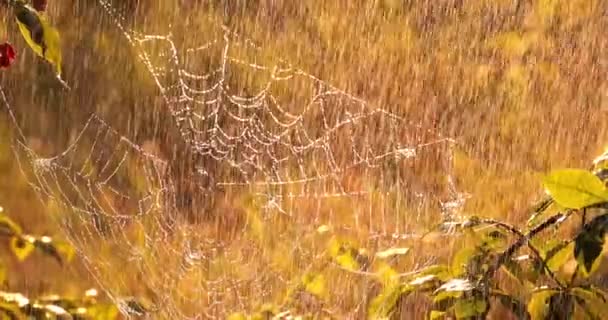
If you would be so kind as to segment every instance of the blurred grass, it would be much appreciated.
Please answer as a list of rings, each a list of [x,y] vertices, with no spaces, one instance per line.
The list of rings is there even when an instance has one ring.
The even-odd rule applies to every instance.
[[[458,140],[455,168],[458,188],[473,195],[463,211],[523,223],[529,203],[539,195],[539,174],[557,167],[586,167],[591,157],[599,153],[608,140],[604,116],[608,109],[608,61],[605,55],[608,49],[608,2],[585,0],[498,1],[494,0],[354,1],[169,1],[148,2],[132,0],[114,3],[127,13],[128,24],[147,33],[166,33],[168,22],[174,20],[175,36],[188,47],[204,40],[219,21],[250,38],[262,47],[261,56],[271,62],[282,58],[356,96]],[[176,133],[150,76],[117,29],[96,3],[82,0],[50,1],[50,15],[63,37],[65,78],[73,88],[66,93],[54,79],[51,70],[30,52],[5,10],[0,30],[18,49],[18,64],[0,74],[0,82],[31,146],[42,155],[53,155],[63,150],[92,112],[98,114],[121,133],[139,144],[154,139],[161,156],[173,161]],[[301,236],[289,229],[289,222],[274,221],[270,228],[285,230],[283,234],[242,229],[243,221],[251,221],[255,206],[237,201],[246,195],[219,194],[214,210],[225,213],[211,225],[199,227],[202,235],[231,238],[232,255],[247,256],[247,247],[260,246],[265,254],[247,266],[229,266],[222,271],[238,279],[269,270],[287,280],[299,275],[309,261],[284,239]],[[24,180],[11,154],[9,133],[11,127],[4,113],[0,113],[0,203],[12,217],[34,233],[61,234]],[[370,226],[391,224],[391,217],[421,216],[400,202],[380,197],[376,200],[325,203],[323,208],[312,208],[301,202],[297,212],[320,210],[320,217],[331,217],[340,225],[361,228],[348,231],[363,246],[391,245],[369,241]],[[34,270],[25,277],[16,271],[10,285],[29,292],[67,289],[73,284],[90,283],[87,274],[76,264],[72,273],[52,272],[60,275],[48,279],[43,265],[32,261],[25,267]],[[332,270],[329,287],[338,294],[329,298],[331,308],[350,315],[369,288],[355,285],[349,275]],[[264,281],[273,287],[242,293],[251,303],[226,298],[224,308],[233,310],[282,296],[286,286],[284,281]],[[196,284],[210,274],[191,274],[175,285],[176,294],[196,292]],[[146,294],[147,289],[138,287],[138,278],[125,274],[115,279],[132,292]],[[244,89],[261,81],[254,74],[236,74],[232,80]],[[424,243],[415,252],[454,250],[444,243]],[[295,101],[307,92],[285,88],[272,93]],[[370,212],[367,228],[352,221],[352,212]],[[424,230],[433,219],[406,221],[413,229]],[[185,299],[180,302],[185,313],[196,313],[198,305]],[[155,257],[152,267],[170,270],[178,266],[159,264],[163,257]],[[318,253],[323,246],[300,240],[300,245]],[[410,258],[401,267],[414,265],[416,259]],[[117,270],[112,265],[106,266],[108,275]],[[354,176],[351,183],[368,183]],[[312,216],[301,221],[316,223]],[[419,172],[430,177],[433,172]]]

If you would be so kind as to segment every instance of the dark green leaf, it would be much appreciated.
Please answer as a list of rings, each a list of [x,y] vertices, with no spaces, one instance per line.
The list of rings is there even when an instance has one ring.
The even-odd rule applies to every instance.
[[[599,266],[599,259],[598,258],[602,253],[604,242],[604,238],[608,224],[608,215],[602,215],[596,217],[585,226],[575,239],[575,244],[574,253],[583,275],[588,276]]]

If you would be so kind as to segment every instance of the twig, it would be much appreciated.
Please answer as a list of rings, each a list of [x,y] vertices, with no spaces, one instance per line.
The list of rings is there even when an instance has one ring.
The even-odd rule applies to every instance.
[[[579,266],[578,262],[573,273],[571,277],[570,281],[568,285],[569,289],[573,285],[578,273],[580,265]],[[584,208],[581,217],[581,229],[584,229],[586,222],[586,208]]]
[[[482,279],[486,281],[494,276],[497,270],[510,259],[512,255],[524,245],[526,245],[529,241],[531,239],[548,228],[564,221],[570,217],[575,211],[571,209],[563,213],[559,213],[552,216],[547,219],[540,224],[535,227],[526,234],[521,237],[504,251],[497,259],[494,265],[491,265],[484,275]]]
[[[532,245],[527,239],[525,234],[524,234],[519,230],[515,227],[506,223],[492,219],[482,219],[481,222],[485,224],[489,224],[494,225],[510,232],[518,237],[520,241],[524,241],[523,244],[526,244],[540,262],[547,273],[552,279],[560,288],[564,289],[567,287],[561,283],[554,273],[548,266],[546,262],[542,257],[539,252],[537,248]]]

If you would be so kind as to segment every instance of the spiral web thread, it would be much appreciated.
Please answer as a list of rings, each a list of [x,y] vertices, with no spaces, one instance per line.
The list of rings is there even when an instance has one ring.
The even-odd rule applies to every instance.
[[[196,169],[191,172],[193,181],[207,181],[198,191],[208,193],[253,194],[264,219],[284,215],[300,222],[296,239],[285,237],[296,249],[300,235],[309,233],[321,223],[338,224],[322,214],[304,218],[301,210],[321,210],[326,201],[338,199],[364,206],[366,197],[386,201],[396,193],[412,193],[417,200],[440,202],[447,216],[459,208],[463,198],[454,190],[450,174],[452,141],[384,109],[375,107],[281,60],[271,64],[262,62],[262,49],[221,25],[205,34],[206,42],[182,49],[172,35],[148,35],[129,30],[110,2],[98,0],[139,56],[155,82],[181,136],[196,158]],[[92,115],[62,154],[44,159],[31,150],[22,134],[15,144],[21,165],[32,168],[25,171],[41,200],[62,214],[60,220],[68,236],[101,288],[121,305],[124,314],[136,314],[137,310],[123,299],[129,295],[148,297],[157,317],[171,319],[201,319],[222,318],[233,310],[249,310],[255,303],[272,297],[277,282],[287,285],[288,280],[255,259],[265,250],[252,241],[235,246],[188,223],[176,206],[177,189],[167,161],[130,141],[97,115]],[[346,229],[367,228],[371,236],[399,239],[409,232],[408,227],[416,217],[394,216],[362,208],[357,210]],[[416,179],[416,174],[407,168],[428,150],[436,156],[437,168],[445,179],[444,194],[407,182]],[[13,110],[2,92],[4,103],[13,119]],[[299,92],[296,101],[290,90]],[[134,278],[139,288],[133,289]],[[240,84],[237,79],[249,79]]]

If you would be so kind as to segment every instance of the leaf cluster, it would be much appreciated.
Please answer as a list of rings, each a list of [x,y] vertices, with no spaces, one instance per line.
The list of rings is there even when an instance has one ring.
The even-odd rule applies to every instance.
[[[555,170],[543,178],[543,185],[548,196],[533,208],[533,213],[527,226],[521,229],[501,221],[472,217],[456,226],[466,238],[473,239],[474,245],[464,247],[454,255],[451,264],[436,265],[406,277],[397,277],[384,284],[384,289],[372,302],[368,310],[368,319],[386,319],[399,318],[400,303],[408,296],[415,293],[421,293],[430,299],[432,309],[427,316],[431,319],[486,319],[494,309],[509,313],[519,319],[569,319],[574,318],[601,319],[608,310],[608,295],[593,279],[593,275],[599,270],[604,253],[605,235],[608,228],[608,189],[606,185],[606,170],[595,162],[594,171],[575,169]],[[561,230],[566,228],[566,221],[575,221],[574,216],[580,219],[576,232],[571,237]],[[506,274],[508,281],[498,274]],[[547,239],[548,232],[553,239]]]
[[[48,319],[94,320],[99,319],[108,320],[119,319],[119,309],[116,304],[110,303],[99,298],[97,290],[89,289],[81,297],[71,297],[55,295],[47,295],[35,298],[31,298],[21,293],[0,290],[0,319],[39,319],[43,320]],[[36,236],[24,233],[20,225],[2,212],[4,208],[0,207],[0,238],[5,238],[8,243],[8,247],[12,254],[20,261],[24,261],[37,251],[54,259],[61,265],[71,261],[75,254],[74,248],[68,243],[45,236]],[[7,277],[6,268],[2,265],[0,276],[0,282],[4,284]],[[133,309],[132,313],[136,313],[134,306],[138,305],[137,301],[130,301],[127,305],[129,310]]]
[[[527,224],[521,227],[497,220],[473,216],[459,223],[450,223],[449,229],[458,231],[467,244],[454,254],[450,263],[430,265],[413,272],[398,273],[395,261],[410,252],[409,248],[391,248],[380,250],[373,255],[353,243],[334,234],[332,228],[322,225],[316,232],[321,235],[331,235],[327,243],[326,258],[328,262],[315,272],[309,272],[300,278],[288,295],[292,299],[314,298],[321,306],[329,297],[324,269],[334,265],[341,272],[371,278],[381,290],[367,302],[365,314],[368,319],[401,319],[404,304],[410,296],[425,296],[431,306],[428,319],[486,319],[494,312],[507,312],[519,319],[601,319],[608,310],[608,294],[594,280],[594,275],[599,271],[604,251],[605,235],[608,229],[608,190],[606,183],[608,172],[599,162],[605,162],[608,157],[604,156],[594,163],[593,170],[569,169],[552,171],[542,180],[547,196],[532,208],[532,212]],[[233,314],[231,319],[265,319],[288,315],[292,316],[287,303],[280,306],[266,305],[252,315]],[[571,235],[564,231],[569,224],[576,229]],[[315,318],[311,314],[297,317],[302,319]],[[446,225],[440,225],[437,229],[446,230]]]

